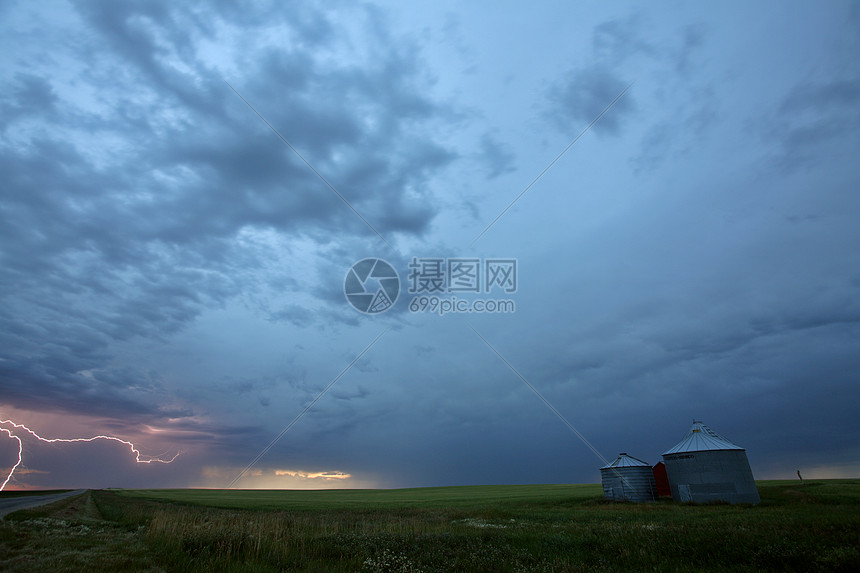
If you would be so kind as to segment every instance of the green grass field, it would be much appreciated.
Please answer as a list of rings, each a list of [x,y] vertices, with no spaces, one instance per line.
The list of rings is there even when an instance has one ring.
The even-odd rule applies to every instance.
[[[756,506],[678,504],[665,500],[644,505],[603,501],[599,485],[486,486],[387,490],[270,491],[178,490],[135,490],[95,491],[42,508],[10,514],[0,525],[0,571],[206,571],[401,572],[474,571],[478,572],[671,571],[860,571],[860,480],[823,480],[807,482],[758,482],[762,503]]]
[[[602,486],[598,484],[583,484],[579,485],[532,485],[468,486],[378,490],[215,490],[193,489],[157,490],[120,490],[122,496],[172,502],[177,503],[234,509],[279,510],[366,509],[417,508],[470,508],[491,507],[503,504],[554,503],[598,497],[602,495]]]

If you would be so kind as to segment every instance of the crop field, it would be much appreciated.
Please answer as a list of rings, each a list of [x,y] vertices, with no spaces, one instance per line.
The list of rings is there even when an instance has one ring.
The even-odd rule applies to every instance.
[[[387,490],[294,490],[286,492],[282,490],[202,490],[188,489],[166,490],[122,490],[124,496],[188,504],[235,509],[287,510],[385,509],[408,508],[469,508],[492,507],[502,504],[508,505],[534,502],[543,504],[595,498],[602,496],[602,486],[598,484],[576,485],[523,485],[443,487]]]
[[[806,482],[758,482],[762,503],[756,506],[678,504],[665,500],[644,505],[603,501],[599,485],[481,486],[385,490],[271,491],[241,490],[97,490],[44,507],[10,514],[0,525],[0,571],[179,571],[430,572],[448,571],[505,572],[630,571],[859,571],[860,563],[860,480],[823,480]]]

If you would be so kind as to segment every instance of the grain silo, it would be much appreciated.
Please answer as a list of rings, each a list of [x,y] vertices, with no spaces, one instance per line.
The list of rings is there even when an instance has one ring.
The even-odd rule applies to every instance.
[[[621,452],[614,461],[600,469],[604,494],[607,499],[632,501],[637,502],[652,501],[656,499],[656,488],[653,474],[650,464]]]
[[[752,474],[745,450],[717,433],[700,421],[694,421],[692,428],[682,441],[662,455],[665,464],[672,496],[675,501],[690,501],[698,503],[721,501],[732,503],[758,503],[760,499]]]

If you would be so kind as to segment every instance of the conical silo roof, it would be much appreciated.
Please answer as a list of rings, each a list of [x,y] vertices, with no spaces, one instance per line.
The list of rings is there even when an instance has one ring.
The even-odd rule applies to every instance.
[[[689,433],[680,442],[670,449],[663,453],[663,455],[687,452],[722,450],[744,450],[744,449],[728,440],[700,421],[694,421]]]
[[[612,462],[599,469],[605,469],[627,467],[642,467],[642,466],[650,468],[650,464],[624,453],[620,453],[618,457]]]

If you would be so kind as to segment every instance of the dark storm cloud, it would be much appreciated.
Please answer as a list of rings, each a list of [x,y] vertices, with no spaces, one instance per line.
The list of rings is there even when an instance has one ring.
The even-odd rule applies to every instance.
[[[660,56],[657,49],[641,33],[644,26],[641,16],[633,15],[625,18],[608,20],[597,25],[592,32],[592,52],[588,64],[578,66],[569,71],[549,88],[547,96],[550,107],[545,117],[552,122],[555,128],[572,137],[593,120],[635,79],[625,71],[625,66],[632,60],[652,59]],[[606,114],[593,128],[598,133],[618,134],[623,119],[630,116],[635,109],[634,94],[628,93],[614,105],[610,113]]]
[[[603,66],[598,65],[574,71],[550,90],[549,99],[553,108],[549,116],[558,130],[573,136],[597,117],[625,88],[628,84],[611,70]],[[617,135],[620,131],[621,123],[625,116],[629,116],[634,108],[631,95],[628,93],[614,105],[613,109],[603,117],[593,128],[598,133],[603,132]]]
[[[140,27],[141,15],[125,13],[132,8],[96,3],[88,13],[97,28],[140,74],[139,82],[154,81],[161,105],[150,110],[156,119],[169,110],[162,106],[179,105],[182,112],[193,114],[189,122],[160,126],[165,133],[154,134],[158,144],[150,150],[152,166],[163,170],[189,168],[202,180],[165,203],[151,206],[160,212],[195,213],[195,220],[168,220],[160,233],[170,233],[173,226],[189,237],[188,225],[200,225],[206,233],[230,233],[245,224],[260,224],[286,230],[308,223],[359,232],[363,227],[348,210],[334,207],[338,201],[229,89],[206,64],[193,56],[187,46],[195,18],[158,10],[145,14],[152,22]],[[428,207],[404,203],[403,193],[406,186],[420,193],[426,173],[447,163],[453,155],[428,140],[411,138],[410,127],[436,116],[439,110],[417,90],[415,74],[419,64],[411,50],[377,50],[379,57],[363,68],[328,68],[316,63],[314,51],[260,46],[246,54],[244,78],[229,78],[232,84],[369,218],[377,221],[381,231],[420,232],[435,213]],[[158,57],[179,57],[196,73],[183,75]],[[288,17],[282,24],[297,29]],[[299,27],[297,44],[305,38]],[[166,42],[172,49],[156,48]]]
[[[487,133],[480,140],[477,158],[485,167],[487,179],[492,180],[502,175],[516,171],[516,169],[514,161],[515,157],[509,145],[499,141],[493,134]]]
[[[276,321],[288,321],[300,327],[304,327],[310,325],[313,321],[314,317],[312,312],[306,308],[302,306],[294,304],[289,304],[275,311],[270,312],[269,316],[269,320]]]
[[[673,71],[682,76],[686,76],[692,71],[691,67],[699,60],[708,32],[708,27],[701,23],[688,24],[679,28],[668,38],[648,38],[650,27],[648,19],[638,13],[625,18],[609,20],[595,26],[592,35],[592,44],[593,56],[596,60],[611,66],[621,66],[630,62],[658,61],[669,65]]]
[[[696,62],[707,37],[707,29],[702,23],[690,25],[685,27],[681,33],[682,40],[680,46],[677,50],[675,57],[675,68],[680,75],[687,76],[692,70]]]
[[[828,441],[815,417],[827,416],[826,426],[834,432],[855,425],[850,405],[856,399],[856,376],[860,363],[856,350],[860,313],[856,255],[843,248],[857,238],[848,217],[837,216],[832,209],[855,211],[857,204],[837,182],[824,182],[813,189],[777,178],[768,184],[739,184],[736,192],[717,182],[709,188],[721,200],[706,202],[690,197],[661,204],[650,201],[650,222],[641,212],[611,226],[606,236],[591,237],[590,244],[603,244],[599,256],[624,266],[623,277],[587,264],[589,249],[575,250],[569,257],[584,266],[567,279],[596,281],[593,296],[584,288],[574,295],[584,301],[574,323],[546,316],[539,327],[558,333],[558,340],[541,352],[511,351],[511,360],[563,411],[586,426],[598,422],[588,409],[606,409],[614,419],[628,415],[639,420],[641,436],[604,427],[593,434],[599,448],[639,449],[653,457],[672,444],[671,420],[679,416],[703,418],[759,455],[767,450],[777,434],[792,443],[797,459],[814,454],[814,442]],[[822,216],[793,223],[768,210],[780,204],[800,204]],[[737,200],[733,194],[744,197],[747,208],[730,220],[718,215]],[[603,310],[590,319],[587,308],[592,301]],[[845,448],[844,454],[853,460],[857,449]]]
[[[187,409],[177,410],[158,406],[166,396],[158,384],[154,385],[149,375],[128,368],[112,369],[108,367],[92,373],[79,370],[84,364],[80,361],[69,362],[68,348],[46,344],[42,348],[43,355],[30,358],[7,358],[0,362],[0,377],[3,381],[3,403],[49,412],[68,412],[115,417],[120,413],[126,422],[163,419],[191,415],[191,411]]]
[[[840,78],[826,82],[810,83],[797,86],[783,98],[776,112],[770,115],[762,127],[763,134],[778,145],[777,164],[789,171],[805,166],[821,158],[822,154],[835,154],[850,161],[860,149],[860,113],[856,103],[860,98],[860,80],[852,78]]]
[[[787,324],[768,334],[755,334],[743,320],[706,318],[707,328],[701,329],[667,304],[652,318],[630,313],[600,317],[605,330],[564,333],[539,353],[499,343],[500,350],[554,405],[608,457],[613,451],[633,451],[652,463],[683,434],[691,418],[702,418],[751,451],[751,459],[761,468],[774,442],[789,439],[797,460],[815,453],[825,432],[841,433],[839,429],[852,425],[851,389],[859,363],[855,352],[857,323],[843,324],[840,318],[829,324],[809,328]],[[521,411],[505,412],[504,418],[541,426],[529,437],[555,451],[569,451],[578,460],[577,475],[583,475],[583,465],[599,466],[574,436],[555,431],[552,414],[527,411],[532,397],[525,391]],[[516,379],[499,368],[495,374],[501,386]],[[562,466],[542,470],[564,480]],[[826,411],[828,431],[815,420]],[[556,324],[541,322],[541,327],[562,333]],[[856,455],[856,448],[844,447],[845,455]],[[482,470],[470,465],[470,471],[480,474]],[[554,360],[542,359],[548,353]]]
[[[709,129],[720,116],[720,106],[714,95],[713,86],[706,85],[699,87],[689,87],[684,90],[689,102],[669,109],[663,109],[659,115],[669,117],[654,122],[645,129],[639,153],[631,160],[638,172],[650,171],[659,168],[666,162],[688,157],[691,151],[701,146],[709,140]]]
[[[642,37],[641,32],[643,26],[642,17],[638,15],[632,15],[622,19],[615,19],[604,22],[595,27],[592,36],[592,45],[594,56],[599,59],[614,64],[619,64],[635,56],[650,56],[655,54],[657,50],[651,43]]]
[[[340,400],[344,400],[348,401],[367,397],[370,393],[368,390],[359,386],[357,389],[351,392],[341,391],[332,391],[331,394],[333,398]]]
[[[640,77],[638,69],[649,68],[661,78],[658,96],[661,106],[644,117],[637,108],[636,100],[642,97],[635,86],[592,128],[599,133],[603,131],[618,136],[623,121],[636,123],[645,130],[639,155],[632,161],[639,171],[650,170],[662,163],[670,154],[683,155],[699,140],[719,114],[710,83],[697,79],[695,64],[699,62],[708,34],[707,26],[699,23],[683,26],[668,38],[649,38],[649,20],[639,13],[628,17],[609,20],[599,24],[592,31],[591,64],[575,67],[561,80],[552,85],[547,92],[549,110],[545,115],[555,128],[571,135],[576,134],[575,125],[587,126],[628,85],[638,80],[647,85],[650,78]]]
[[[72,85],[45,58],[31,70],[16,73],[2,99],[3,121],[0,167],[5,176],[0,198],[3,311],[0,315],[4,401],[24,407],[100,414],[165,416],[156,405],[161,387],[146,374],[109,366],[114,342],[145,338],[162,339],[181,330],[207,308],[218,307],[239,294],[255,291],[265,279],[256,277],[268,253],[239,237],[246,229],[268,229],[287,234],[323,236],[336,232],[364,240],[372,233],[232,92],[202,47],[220,27],[241,23],[244,28],[233,37],[244,46],[228,80],[391,241],[394,233],[421,235],[435,215],[426,181],[456,155],[420,133],[430,122],[444,122],[448,110],[427,98],[419,52],[390,35],[374,10],[355,9],[358,21],[366,17],[372,55],[365,61],[329,66],[320,57],[343,48],[345,31],[322,12],[302,7],[279,9],[221,6],[84,2],[77,5],[84,27],[50,30],[52,46],[61,45],[79,61]],[[295,304],[273,312],[270,318],[308,325],[311,315]],[[266,45],[257,34],[275,23],[283,26],[289,47]]]
[[[27,73],[17,73],[12,81],[13,90],[5,97],[0,105],[0,130],[25,115],[48,115],[53,111],[58,99],[50,83],[44,79],[35,75]]]

